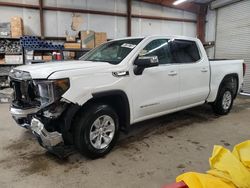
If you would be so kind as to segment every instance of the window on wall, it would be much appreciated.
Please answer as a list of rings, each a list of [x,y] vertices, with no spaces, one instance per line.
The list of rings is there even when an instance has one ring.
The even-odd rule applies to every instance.
[[[143,57],[152,56],[157,56],[159,61],[159,64],[165,64],[172,63],[173,61],[170,49],[170,44],[168,39],[157,39],[152,41],[144,47],[144,49],[140,52],[139,56],[145,56]]]
[[[177,63],[189,63],[196,62],[201,59],[200,54],[198,48],[196,44],[197,43],[193,41],[181,40],[175,40],[171,42],[171,50],[174,62]]]

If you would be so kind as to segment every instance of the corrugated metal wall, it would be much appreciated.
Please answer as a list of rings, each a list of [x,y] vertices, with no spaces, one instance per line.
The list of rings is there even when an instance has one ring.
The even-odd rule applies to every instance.
[[[217,26],[216,47],[215,54],[216,58],[244,59],[247,64],[248,69],[245,77],[243,91],[250,93],[250,1],[246,0],[218,9],[217,20]]]
[[[22,17],[25,24],[24,30],[25,34],[30,35],[37,34],[35,35],[40,35],[39,15],[39,11],[30,9],[22,8],[4,7],[0,7],[0,22],[9,22],[11,17],[14,16],[20,16]],[[18,1],[6,0],[0,0],[0,2],[9,2],[24,3],[31,4],[35,5],[38,4],[38,0],[22,0]]]
[[[196,24],[194,23],[155,20],[143,19],[138,19],[132,18],[132,36],[143,36],[155,34],[174,35],[196,36]],[[126,18],[113,16],[108,16],[88,14],[76,14],[84,20],[79,29],[84,30],[89,29],[97,31],[103,31],[108,33],[108,38],[112,38],[125,37],[127,32],[126,25]],[[87,9],[126,13],[126,0],[52,0],[44,0],[44,5],[53,6],[72,8],[80,8]],[[71,26],[73,13],[46,11],[44,12],[45,22],[45,36],[65,36],[66,32],[70,34],[76,34],[76,31],[72,31]],[[17,15],[23,17],[25,26],[25,34],[40,35],[39,14],[37,10],[26,9],[22,8],[0,7],[1,16],[0,17],[0,22],[5,22],[9,20],[11,16]],[[138,14],[184,18],[196,19],[196,15],[188,12],[150,4],[137,1],[133,1],[132,6],[132,13]],[[22,0],[18,1],[4,0],[0,0],[3,1],[34,4],[38,4],[38,0]]]
[[[181,22],[165,21],[154,20],[142,19],[133,19],[132,24],[132,34],[138,36],[144,35],[143,36],[154,34],[176,35],[182,35],[195,37],[196,35],[196,24],[194,23]],[[164,7],[158,5],[154,5],[137,1],[133,1],[132,7],[132,11],[134,14],[145,15],[163,16],[170,17],[183,18],[192,19],[196,19],[196,15],[191,13],[175,9]]]

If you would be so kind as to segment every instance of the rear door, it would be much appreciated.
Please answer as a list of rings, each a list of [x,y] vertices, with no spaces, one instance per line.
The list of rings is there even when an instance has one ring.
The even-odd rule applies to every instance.
[[[208,59],[202,56],[197,44],[196,41],[186,40],[181,40],[175,39],[172,43],[171,48],[174,60],[179,66],[180,91],[180,97],[179,106],[182,107],[197,104],[195,103],[200,103],[205,101],[209,93],[209,85],[210,75],[209,64]]]

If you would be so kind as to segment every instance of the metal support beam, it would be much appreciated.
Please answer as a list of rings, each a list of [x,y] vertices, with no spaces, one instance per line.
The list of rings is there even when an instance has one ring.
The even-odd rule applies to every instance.
[[[41,36],[43,39],[44,35],[44,22],[43,7],[43,0],[39,0],[39,6],[40,20],[40,30]]]
[[[127,36],[131,36],[131,23],[132,18],[131,11],[132,13],[131,9],[132,5],[130,4],[132,4],[132,0],[127,0]]]
[[[0,2],[0,6],[6,6],[11,7],[24,8],[35,9],[39,9],[39,6],[37,5],[26,4],[20,3],[16,3],[4,2]]]
[[[110,12],[102,11],[91,10],[83,9],[78,9],[72,8],[56,7],[49,6],[45,6],[44,5],[43,10],[55,11],[70,12],[80,13],[91,14],[105,15],[110,16],[114,16],[127,17],[127,14],[125,13],[123,13]]]
[[[205,41],[205,27],[206,21],[207,7],[209,6],[205,5],[200,5],[200,6],[197,17],[197,36],[201,41],[203,44]]]
[[[193,19],[178,18],[168,17],[155,16],[143,15],[132,14],[132,18],[141,18],[146,19],[159,20],[172,21],[183,22],[187,22],[196,23],[197,21]]]

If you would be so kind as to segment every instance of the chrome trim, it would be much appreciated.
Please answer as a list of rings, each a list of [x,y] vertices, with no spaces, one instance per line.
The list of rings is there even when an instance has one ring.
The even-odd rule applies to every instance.
[[[22,127],[28,129],[30,128],[30,124],[26,123],[22,124],[18,124]]]
[[[120,77],[129,76],[129,71],[119,71],[117,72],[112,72],[112,75],[115,77]]]
[[[32,118],[31,123],[30,129],[32,130],[33,134],[40,138],[41,143],[40,143],[43,147],[48,148],[50,148],[64,142],[63,141],[62,134],[56,131],[54,132],[48,132],[45,128],[43,123],[39,120],[35,118]]]
[[[23,109],[19,109],[11,107],[10,110],[11,115],[17,119],[21,118],[25,118],[30,114],[34,114],[38,112],[40,110],[37,108]]]

